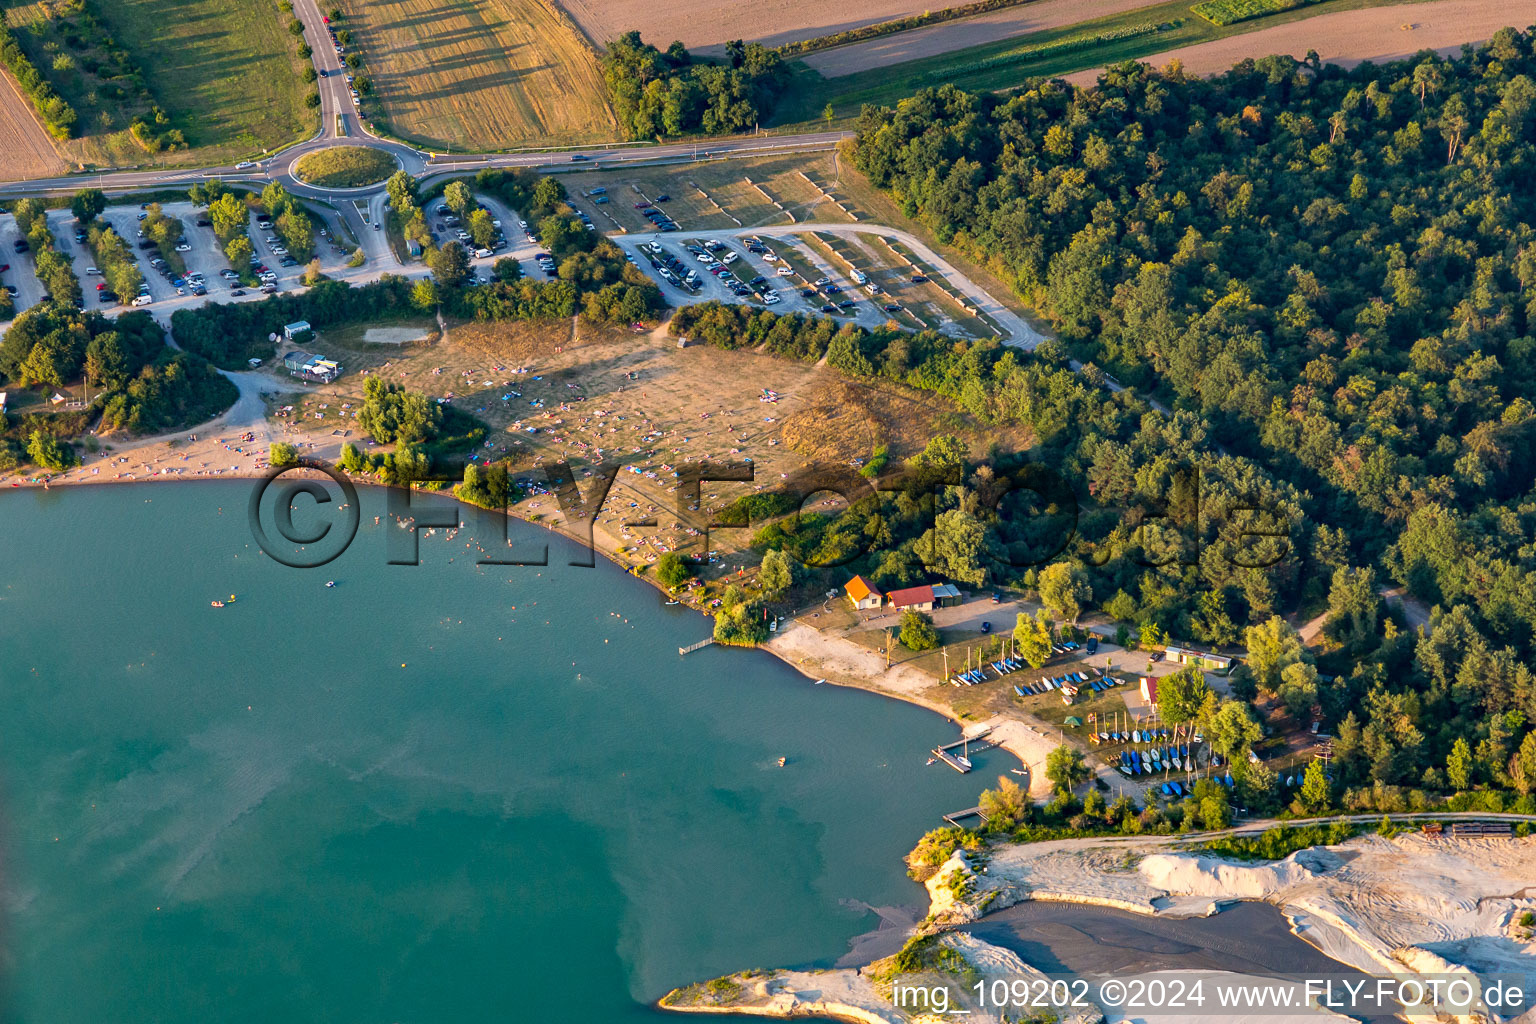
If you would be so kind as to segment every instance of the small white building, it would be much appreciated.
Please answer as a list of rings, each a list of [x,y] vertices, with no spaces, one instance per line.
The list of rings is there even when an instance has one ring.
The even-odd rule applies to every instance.
[[[296,337],[308,334],[313,334],[313,330],[310,324],[306,321],[299,321],[286,325],[283,329],[284,339],[289,342],[293,342]]]

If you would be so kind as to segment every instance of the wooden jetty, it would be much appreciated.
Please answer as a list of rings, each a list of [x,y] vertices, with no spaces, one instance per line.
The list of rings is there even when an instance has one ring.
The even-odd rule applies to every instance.
[[[979,817],[984,824],[988,819],[979,805],[978,806],[942,815],[943,820],[955,827],[964,827],[960,821],[970,817]]]
[[[1509,822],[1454,821],[1451,826],[1451,836],[1461,838],[1472,837],[1495,838],[1513,838],[1513,828]]]
[[[682,656],[698,650],[715,642],[712,636],[694,644],[684,647],[679,647],[679,655]]]

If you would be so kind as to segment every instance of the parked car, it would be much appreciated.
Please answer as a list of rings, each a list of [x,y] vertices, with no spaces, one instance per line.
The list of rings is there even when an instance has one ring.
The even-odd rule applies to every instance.
[[[152,300],[150,296],[146,295],[139,295],[132,301],[131,305],[135,307],[140,307],[150,304]]]

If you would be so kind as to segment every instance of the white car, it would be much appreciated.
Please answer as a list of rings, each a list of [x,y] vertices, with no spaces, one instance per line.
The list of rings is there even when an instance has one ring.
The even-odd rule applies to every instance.
[[[767,251],[762,254],[763,260],[770,263],[778,262],[780,259],[773,251]]]
[[[771,305],[779,303],[781,300],[780,296],[774,292],[768,292],[763,297],[763,302],[767,305]]]
[[[792,268],[785,266],[779,268],[776,272],[779,277],[786,277],[793,276],[794,272]]]
[[[89,276],[98,276],[102,273],[97,267],[86,267],[86,274]]]
[[[735,261],[738,257],[737,253],[733,251],[726,253],[721,262],[727,265]]]
[[[192,248],[189,244],[181,244],[174,247],[176,252],[190,252]]]
[[[242,161],[236,165],[236,170],[243,170],[252,168],[256,166],[254,162],[248,161]]]
[[[475,258],[489,258],[492,254],[492,250],[483,247],[475,250]]]
[[[140,295],[132,300],[131,305],[135,307],[139,307],[150,304],[152,300],[150,296],[146,295]]]

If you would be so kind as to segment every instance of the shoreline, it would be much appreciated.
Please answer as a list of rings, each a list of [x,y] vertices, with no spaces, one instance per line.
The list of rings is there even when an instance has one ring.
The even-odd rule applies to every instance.
[[[1528,1001],[1536,991],[1536,939],[1517,923],[1520,915],[1536,906],[1536,839],[1431,838],[1408,832],[1391,839],[1367,834],[1334,846],[1312,847],[1277,861],[1243,862],[1181,848],[1164,838],[1061,840],[1004,846],[975,866],[959,851],[925,883],[931,901],[930,930],[938,943],[963,955],[969,968],[985,978],[1040,974],[1016,953],[959,929],[1013,906],[1033,902],[1105,907],[1150,918],[1176,920],[1214,916],[1238,902],[1261,902],[1277,908],[1291,934],[1337,964],[1372,977],[1462,976],[1478,990],[1501,974],[1524,976]],[[927,1018],[896,1005],[859,970],[747,971],[672,991],[655,1005],[670,1012],[736,1012],[784,1018],[819,1012],[846,1021],[914,1024]],[[1409,1009],[1403,1016],[1413,1022],[1511,1020],[1473,1013],[1440,1017]],[[1268,1021],[1341,1019],[1331,1011],[1318,1008]],[[1154,1013],[1133,1017],[1148,1024],[1167,1024],[1190,1016]],[[1117,1022],[1129,1019],[1117,1008],[1081,1020]],[[948,879],[957,871],[965,878],[958,897]],[[1216,972],[1236,979],[1251,976],[1236,969]],[[1131,970],[1126,977],[1152,976],[1157,970]],[[1233,1024],[1246,1018],[1235,1012],[1223,1014]]]
[[[740,649],[762,651],[781,661],[809,680],[824,679],[825,684],[854,689],[923,708],[953,724],[963,736],[987,731],[987,739],[1019,761],[1021,768],[1043,763],[1047,748],[1057,745],[1029,722],[999,714],[983,722],[965,722],[953,707],[914,692],[880,685],[876,679],[855,673],[832,671],[820,675],[807,665],[808,658],[788,641],[789,635],[815,634],[815,642],[836,648],[843,658],[858,660],[873,653],[844,638],[827,636],[793,618],[786,618],[787,627],[764,643]],[[123,485],[216,482],[264,479],[268,468],[236,466],[211,476],[160,471],[141,477],[108,477],[83,472],[159,446],[190,457],[192,452],[170,447],[170,442],[191,435],[199,436],[198,446],[225,445],[225,440],[203,437],[210,423],[175,434],[154,436],[134,447],[122,448],[48,479],[14,479],[0,482],[14,489],[52,490],[60,488],[99,487]],[[530,527],[543,528],[591,550],[670,600],[676,595],[647,574],[633,572],[634,567],[650,563],[629,561],[600,541],[595,525],[590,542],[564,522],[544,518],[534,521],[511,505],[504,514]],[[1031,795],[1039,796],[1050,789],[1043,773],[1030,772]],[[446,487],[440,491],[421,490],[422,494],[439,496],[465,508],[480,509],[459,499]],[[343,474],[356,485],[384,488],[375,478]],[[713,629],[713,615],[684,601],[679,606],[698,613]],[[252,423],[224,427],[241,433],[260,432]],[[267,422],[268,439],[244,443],[258,446],[275,439]],[[938,685],[930,676],[927,685]]]

